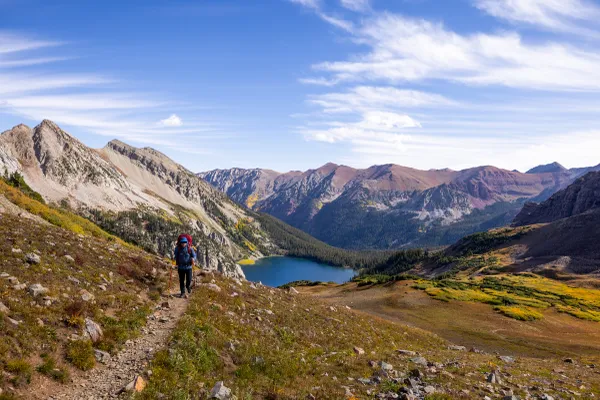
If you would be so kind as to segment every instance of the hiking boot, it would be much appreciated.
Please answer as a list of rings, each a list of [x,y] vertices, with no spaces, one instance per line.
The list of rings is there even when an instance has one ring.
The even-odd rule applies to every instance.
[[[191,296],[192,290],[190,289],[186,290],[188,291],[188,295],[189,293]]]
[[[185,293],[182,293],[177,297],[182,298],[186,298],[187,297]]]

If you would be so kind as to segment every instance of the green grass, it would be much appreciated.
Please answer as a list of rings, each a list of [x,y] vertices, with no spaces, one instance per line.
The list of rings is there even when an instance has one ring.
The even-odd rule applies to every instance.
[[[42,357],[43,363],[39,365],[36,369],[38,372],[51,378],[52,379],[64,384],[68,382],[70,374],[66,368],[58,366],[55,359],[51,355],[44,354]]]
[[[543,310],[552,308],[580,319],[600,322],[600,290],[575,287],[569,286],[563,283],[529,274],[519,275],[500,275],[492,277],[480,277],[472,279],[446,279],[430,281],[421,279],[414,283],[413,288],[423,290],[432,297],[441,301],[457,301],[478,302],[493,305],[497,311],[508,317],[520,320],[529,321],[539,320],[543,318]]]
[[[18,359],[14,360],[9,360],[6,364],[5,370],[14,376],[10,380],[13,385],[17,387],[25,386],[31,382],[32,375],[33,369],[30,363],[24,359]]]
[[[543,315],[539,312],[527,307],[517,306],[496,306],[494,309],[498,311],[502,314],[511,318],[524,321],[533,321],[542,319]]]
[[[437,392],[426,397],[431,400],[462,398],[461,390],[468,387],[471,393],[467,398],[483,398],[486,394],[480,385],[484,378],[481,371],[487,372],[499,362],[495,355],[450,351],[447,343],[430,333],[368,316],[337,306],[333,309],[313,297],[292,295],[286,291],[261,287],[252,290],[249,283],[243,283],[241,288],[230,280],[215,278],[222,291],[217,293],[209,290],[196,291],[190,300],[188,309],[170,338],[168,347],[158,352],[151,364],[152,375],[144,392],[136,395],[136,400],[157,398],[180,399],[195,398],[210,390],[217,381],[223,380],[239,399],[302,399],[311,394],[318,398],[345,399],[343,386],[349,386],[356,398],[374,398],[366,392],[369,388],[376,393],[390,391],[397,392],[403,384],[386,378],[379,384],[365,386],[357,382],[357,378],[370,378],[376,370],[369,366],[369,360],[386,361],[405,374],[415,368],[409,357],[399,356],[396,349],[415,350],[429,361],[447,363],[460,360],[460,368],[445,367],[455,376],[450,377],[439,374],[426,374],[423,384],[435,386]],[[513,377],[510,384],[518,395],[523,394],[517,385],[530,386],[536,383],[536,371],[564,365],[561,360],[544,360],[519,358],[519,363],[501,366]],[[571,381],[582,379],[590,387],[589,391],[596,390],[597,384],[593,384],[593,371],[568,371]],[[356,355],[353,350],[356,345],[365,349],[365,355]],[[446,289],[460,291],[461,284],[450,284]],[[230,297],[235,290],[240,296]],[[214,278],[208,275],[206,282]],[[532,308],[527,312],[537,312]]]
[[[96,360],[95,359],[94,350],[91,341],[87,340],[74,340],[67,344],[66,349],[66,359],[72,364],[76,367],[84,371],[94,368]]]

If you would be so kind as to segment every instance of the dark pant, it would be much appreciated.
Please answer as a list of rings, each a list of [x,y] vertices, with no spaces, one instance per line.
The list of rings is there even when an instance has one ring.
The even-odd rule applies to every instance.
[[[188,269],[186,270],[182,269],[178,269],[179,278],[180,286],[180,290],[181,294],[185,294],[185,288],[187,288],[189,294],[190,291],[191,293],[192,270],[193,269]]]

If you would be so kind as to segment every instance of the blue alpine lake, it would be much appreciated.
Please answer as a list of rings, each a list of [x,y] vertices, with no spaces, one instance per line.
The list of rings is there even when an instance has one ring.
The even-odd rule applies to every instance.
[[[266,285],[276,287],[294,281],[302,280],[344,283],[350,280],[355,275],[354,270],[335,267],[312,261],[298,258],[288,257],[268,257],[256,261],[255,265],[244,265],[242,268],[248,281],[261,282]]]

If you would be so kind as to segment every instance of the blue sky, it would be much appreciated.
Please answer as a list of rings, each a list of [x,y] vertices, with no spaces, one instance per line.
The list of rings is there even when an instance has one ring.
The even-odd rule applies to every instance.
[[[313,168],[330,161],[358,167],[391,162],[423,169],[448,167],[458,169],[482,164],[522,170],[556,160],[569,167],[600,164],[600,27],[600,3],[587,0],[313,0],[82,1],[0,0],[0,131],[22,122],[33,126],[47,117],[92,147],[100,147],[116,137],[136,146],[153,146],[194,171],[233,167],[264,167],[282,171]]]

